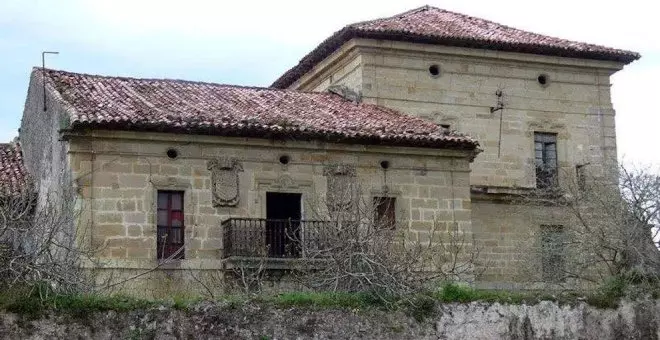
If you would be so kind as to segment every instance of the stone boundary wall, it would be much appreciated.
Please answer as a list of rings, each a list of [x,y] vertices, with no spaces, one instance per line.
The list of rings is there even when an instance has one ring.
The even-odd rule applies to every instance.
[[[71,339],[75,338],[112,339],[270,339],[490,339],[599,339],[659,339],[660,300],[630,303],[624,303],[617,309],[598,309],[582,303],[574,306],[560,306],[552,302],[542,302],[535,305],[507,305],[478,303],[462,304],[448,304],[439,306],[435,313],[423,321],[419,322],[401,312],[293,308],[282,309],[249,303],[241,305],[222,303],[199,303],[187,312],[162,307],[125,313],[105,312],[76,318],[68,315],[51,315],[32,321],[13,314],[0,313],[0,337],[15,339]]]

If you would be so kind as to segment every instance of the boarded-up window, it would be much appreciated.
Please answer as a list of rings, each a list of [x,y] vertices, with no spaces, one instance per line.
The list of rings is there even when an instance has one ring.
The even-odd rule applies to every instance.
[[[541,225],[541,246],[542,268],[542,277],[545,282],[560,282],[565,280],[565,256],[564,252],[565,238],[563,227],[558,225]]]
[[[327,178],[327,195],[326,193],[327,204],[329,212],[342,212],[349,211],[355,202],[357,188],[356,179],[356,171],[355,167],[348,165],[327,165],[324,170],[324,174]]]
[[[555,187],[558,185],[557,179],[557,135],[552,133],[534,133],[535,149],[536,180],[537,188],[544,189]]]
[[[578,189],[583,192],[586,188],[586,173],[585,169],[586,165],[582,164],[583,165],[576,165],[576,173],[577,183]]]
[[[184,191],[158,191],[157,206],[157,259],[183,259],[185,254],[184,247]]]
[[[395,228],[396,218],[395,208],[396,198],[394,197],[374,197],[373,201],[374,205],[374,220],[376,226],[380,228],[392,229]]]

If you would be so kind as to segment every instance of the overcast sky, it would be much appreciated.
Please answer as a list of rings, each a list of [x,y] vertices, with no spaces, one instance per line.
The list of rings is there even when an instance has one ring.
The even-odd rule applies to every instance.
[[[655,81],[660,79],[660,21],[654,0],[600,1],[556,0],[551,1],[499,0],[388,1],[384,0],[279,1],[150,1],[132,0],[92,1],[0,0],[0,118],[0,143],[15,138],[20,122],[31,68],[41,64],[40,52],[44,50],[60,51],[60,55],[49,57],[46,66],[76,72],[158,78],[175,78],[234,84],[267,86],[323,40],[346,24],[391,15],[426,4],[488,19],[514,27],[550,35],[636,51],[642,53],[642,59],[628,66],[613,77],[613,102],[616,109],[619,155],[627,161],[660,164],[657,136],[660,125],[660,112],[655,100],[660,97],[660,87]]]

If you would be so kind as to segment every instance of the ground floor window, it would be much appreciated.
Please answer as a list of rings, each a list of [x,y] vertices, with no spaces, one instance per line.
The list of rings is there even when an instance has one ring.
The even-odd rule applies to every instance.
[[[183,207],[184,195],[184,191],[158,191],[157,196],[157,259],[183,259],[185,254],[184,243],[184,211]]]
[[[376,225],[380,228],[389,229],[395,229],[396,217],[395,209],[396,197],[374,197],[373,201],[374,209],[374,221]]]
[[[563,227],[558,225],[541,225],[541,246],[542,268],[542,277],[545,282],[559,282],[564,281],[565,275],[565,257],[564,250],[565,240]]]

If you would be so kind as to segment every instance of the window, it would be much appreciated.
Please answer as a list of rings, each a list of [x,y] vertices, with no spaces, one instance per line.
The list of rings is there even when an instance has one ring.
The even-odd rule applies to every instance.
[[[564,231],[562,226],[558,225],[541,225],[541,249],[542,271],[542,277],[545,282],[559,282],[563,281],[565,276],[564,245]]]
[[[586,179],[585,166],[588,164],[581,164],[575,166],[576,170],[576,174],[578,190],[583,191],[585,190],[586,186]]]
[[[327,188],[326,199],[329,212],[334,213],[339,213],[349,211],[356,202],[356,189],[357,191],[356,177],[352,174],[343,174],[339,173],[337,174],[331,174],[327,175]]]
[[[373,201],[375,210],[374,213],[374,218],[376,226],[386,229],[394,229],[396,220],[395,209],[396,197],[374,197]]]
[[[157,196],[157,259],[184,259],[184,218],[183,201],[184,191],[158,191]]]
[[[556,144],[557,135],[550,133],[534,133],[535,145],[535,154],[536,178],[537,188],[544,189],[555,187],[558,185],[557,180],[557,151]]]

